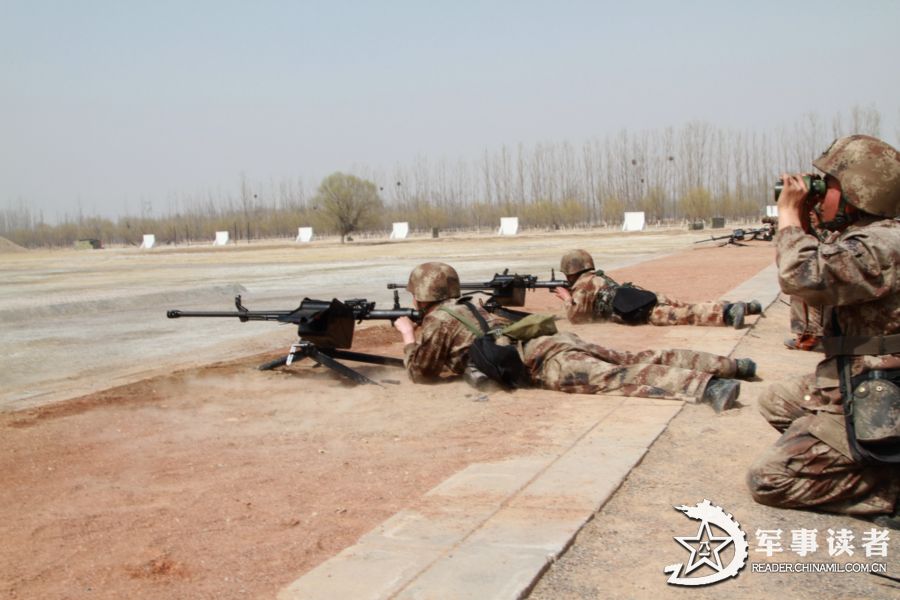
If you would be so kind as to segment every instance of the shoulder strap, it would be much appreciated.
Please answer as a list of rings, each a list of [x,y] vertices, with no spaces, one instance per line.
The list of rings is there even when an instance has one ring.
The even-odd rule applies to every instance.
[[[477,337],[481,337],[485,332],[476,325],[455,311],[443,306],[438,309],[450,315],[461,323]]]
[[[476,319],[481,327],[481,334],[487,333],[490,329],[486,321],[482,315],[478,311],[474,305],[469,301],[465,301],[461,304],[464,304],[476,318]]]

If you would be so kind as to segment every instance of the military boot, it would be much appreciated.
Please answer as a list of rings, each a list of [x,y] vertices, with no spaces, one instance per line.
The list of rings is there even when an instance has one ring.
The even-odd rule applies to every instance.
[[[717,413],[733,408],[740,393],[740,382],[734,379],[711,378],[708,383],[701,399],[701,402],[710,404]]]
[[[747,304],[743,302],[738,302],[727,305],[724,316],[726,324],[732,326],[736,329],[740,329],[744,327],[744,320],[747,309]]]
[[[749,358],[740,358],[736,359],[737,367],[735,377],[738,379],[749,380],[755,377],[757,368],[756,362]]]
[[[756,315],[762,313],[762,307],[761,303],[757,300],[752,300],[746,303],[746,315]]]
[[[472,364],[468,364],[464,371],[463,377],[464,381],[477,390],[483,391],[491,387],[493,382],[487,375],[478,369]]]

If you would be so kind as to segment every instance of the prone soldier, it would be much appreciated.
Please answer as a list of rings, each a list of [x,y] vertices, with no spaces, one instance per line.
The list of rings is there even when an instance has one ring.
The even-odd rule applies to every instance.
[[[599,270],[595,271],[593,257],[585,250],[578,249],[566,252],[561,259],[560,270],[567,276],[570,288],[556,288],[554,292],[562,301],[568,319],[574,323],[609,321],[631,324],[648,323],[659,326],[679,325],[730,326],[740,330],[744,325],[745,315],[761,314],[762,308],[758,301],[728,303],[720,302],[689,303],[635,287],[629,284],[620,284]]]
[[[526,371],[527,384],[564,392],[683,399],[709,403],[717,412],[732,407],[740,392],[740,383],[736,378],[749,379],[755,376],[756,366],[751,359],[733,359],[708,353],[688,350],[645,351],[634,353],[614,350],[590,343],[569,332],[535,336],[522,342],[517,351]],[[465,323],[474,316],[483,321],[491,331],[510,323],[510,321],[460,297],[459,278],[455,269],[445,263],[431,262],[419,265],[410,274],[407,289],[414,296],[414,306],[424,314],[416,340],[416,325],[405,317],[393,322],[403,338],[406,370],[412,381],[425,383],[438,380],[445,368],[455,376],[465,375],[471,383],[483,376],[470,363],[470,349],[478,336],[476,327]],[[510,340],[500,335],[497,344],[510,344]]]

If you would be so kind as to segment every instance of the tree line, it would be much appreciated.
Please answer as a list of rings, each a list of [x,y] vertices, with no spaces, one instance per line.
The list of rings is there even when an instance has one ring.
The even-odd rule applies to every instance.
[[[228,230],[234,240],[296,237],[298,227],[312,226],[319,235],[375,234],[389,230],[392,222],[407,221],[413,231],[496,228],[502,216],[518,216],[523,228],[554,228],[621,224],[625,211],[644,211],[647,223],[675,223],[712,218],[755,219],[764,214],[766,204],[771,204],[772,185],[782,171],[809,171],[811,162],[834,138],[853,133],[881,135],[881,115],[875,108],[854,107],[847,116],[839,114],[827,121],[813,114],[772,134],[721,130],[699,120],[679,128],[634,132],[625,131],[581,143],[553,142],[499,147],[476,160],[432,161],[424,156],[386,172],[362,167],[350,173],[332,173],[309,194],[302,178],[253,183],[242,177],[235,191],[186,194],[167,199],[168,207],[162,216],[143,206],[140,216],[123,216],[114,220],[95,216],[67,215],[58,224],[50,225],[23,203],[0,211],[0,235],[26,247],[71,245],[75,240],[93,238],[108,244],[140,244],[144,233],[153,233],[161,244],[212,240],[216,231]]]

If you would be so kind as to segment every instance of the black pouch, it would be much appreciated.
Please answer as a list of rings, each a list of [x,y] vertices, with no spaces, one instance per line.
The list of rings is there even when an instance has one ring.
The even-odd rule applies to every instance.
[[[613,312],[627,324],[642,324],[648,322],[650,313],[657,303],[657,297],[655,293],[625,283],[617,289],[612,304]]]
[[[469,350],[469,359],[476,368],[494,381],[499,383],[506,388],[528,387],[530,380],[527,367],[523,363],[515,345],[498,345],[485,320],[473,305],[469,301],[464,303],[476,318],[483,332],[481,336],[476,338]]]
[[[872,371],[850,379],[850,385],[845,385],[843,380],[847,375],[848,368],[842,371],[842,382],[844,401],[844,416],[850,450],[857,462],[867,464],[900,465],[900,440],[897,436],[900,395],[897,390],[900,383],[900,370]],[[864,434],[878,428],[894,433],[881,439],[870,439]]]

